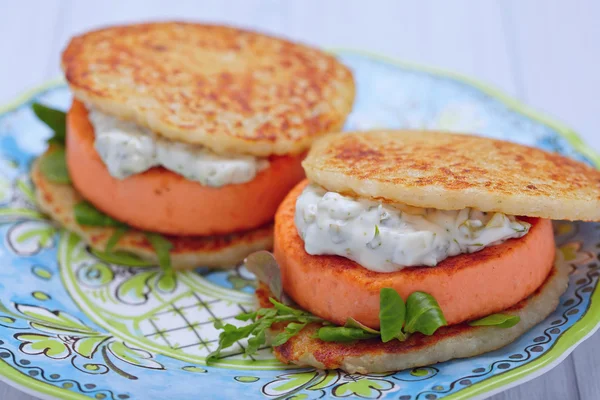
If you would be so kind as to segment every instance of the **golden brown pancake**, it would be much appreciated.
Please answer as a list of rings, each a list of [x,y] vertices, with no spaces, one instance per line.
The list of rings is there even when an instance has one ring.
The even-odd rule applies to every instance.
[[[340,130],[353,102],[355,89],[351,72],[332,56],[312,48],[262,34],[230,27],[179,22],[163,22],[110,27],[86,33],[73,38],[62,55],[62,66],[69,85],[75,97],[113,116],[133,121],[165,137],[182,142],[202,144],[216,151],[260,155],[299,153],[307,149],[314,138],[323,133]]]
[[[249,254],[255,251],[272,248],[273,239],[273,228],[271,223],[259,228],[241,233],[219,236],[164,236],[172,243],[173,247],[170,253],[172,265],[176,269],[187,269],[203,266],[222,268],[233,268]],[[46,213],[63,227],[77,234],[93,248],[99,251],[104,251],[108,240],[114,232],[114,228],[106,227],[95,227],[79,225],[75,220],[73,210],[75,205],[83,199],[71,185],[53,183],[47,180],[38,168],[38,159],[33,164],[31,170],[31,177],[36,189],[36,197],[38,205],[42,211]],[[154,250],[141,231],[130,229],[121,239],[114,248],[115,251],[122,250],[136,255],[145,260],[158,264],[158,259]]]
[[[320,324],[309,325],[282,345],[273,347],[274,355],[282,362],[302,366],[310,366],[322,369],[333,369],[340,368],[349,373],[375,373],[400,370],[424,366],[457,358],[471,357],[498,349],[510,343],[547,317],[557,307],[560,297],[567,287],[570,267],[566,264],[557,264],[541,287],[528,298],[505,310],[504,313],[520,316],[520,322],[511,328],[487,327],[472,327],[465,323],[441,328],[431,336],[426,336],[419,333],[412,334],[406,341],[393,340],[384,344],[380,339],[361,340],[349,343],[325,342],[313,337]],[[273,307],[268,299],[270,295],[268,288],[262,282],[256,292],[257,299],[260,307]],[[285,325],[281,324],[271,331],[271,337],[282,331]]]
[[[308,179],[330,191],[367,198],[376,198],[391,202],[397,202],[419,207],[452,210],[470,207],[489,212],[495,211],[511,215],[537,217],[550,219],[595,221],[600,220],[600,171],[560,155],[508,142],[475,136],[423,131],[381,131],[329,135],[316,142],[303,163]]]

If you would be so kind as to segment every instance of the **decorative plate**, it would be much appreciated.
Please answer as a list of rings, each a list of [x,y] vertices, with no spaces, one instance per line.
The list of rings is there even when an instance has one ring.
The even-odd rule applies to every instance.
[[[344,398],[420,400],[482,398],[541,374],[561,361],[583,340],[598,328],[600,321],[600,294],[596,289],[599,277],[600,223],[555,223],[559,262],[572,264],[570,285],[555,313],[508,347],[484,355],[395,373],[364,375],[286,367],[276,361],[267,347],[250,360],[239,355],[244,342],[217,366],[205,366],[204,357],[215,347],[218,333],[212,325],[216,319],[231,321],[235,315],[252,307],[253,278],[241,265],[227,272],[199,268],[192,272],[179,273],[173,285],[158,285],[160,268],[110,264],[94,257],[78,237],[55,226],[36,210],[28,175],[29,163],[44,150],[49,131],[34,116],[29,106],[33,99],[65,110],[71,101],[69,91],[61,80],[34,90],[3,109],[0,118],[0,261],[0,375],[5,381],[39,397],[70,399],[195,399],[200,398],[295,399]],[[411,66],[358,52],[339,51],[339,58],[353,69],[357,83],[357,97],[354,109],[347,122],[346,129],[385,127],[428,128],[476,132],[556,151],[585,162],[600,165],[600,158],[588,150],[573,132],[534,114],[513,100],[469,80],[437,71]]]

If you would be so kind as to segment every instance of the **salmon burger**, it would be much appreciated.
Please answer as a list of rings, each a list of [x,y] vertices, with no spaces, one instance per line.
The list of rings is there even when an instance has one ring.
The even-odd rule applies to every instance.
[[[79,234],[97,251],[127,251],[155,263],[161,260],[157,247],[169,249],[174,268],[190,268],[198,266],[223,267],[234,265],[251,252],[272,247],[272,222],[276,209],[285,196],[304,176],[301,161],[312,141],[323,133],[341,129],[354,100],[354,84],[351,72],[333,57],[315,49],[270,36],[229,27],[175,22],[166,22],[111,27],[90,32],[72,39],[62,54],[62,69],[75,99],[65,118],[66,138],[59,138],[33,167],[32,174],[40,206],[60,223]],[[52,119],[53,111],[40,105],[36,112],[40,118]],[[62,166],[63,176],[56,176],[56,165]]]
[[[555,262],[555,244],[551,220],[600,220],[600,172],[586,165],[552,153],[512,143],[470,135],[414,131],[374,131],[330,135],[318,140],[302,163],[308,179],[298,184],[283,201],[276,214],[274,254],[259,252],[248,257],[245,264],[261,280],[257,293],[259,310],[239,317],[253,322],[241,328],[224,327],[215,357],[226,348],[228,338],[241,330],[250,342],[270,342],[281,362],[327,369],[340,368],[350,373],[376,373],[411,368],[492,351],[510,343],[553,312],[568,284],[569,267]]]

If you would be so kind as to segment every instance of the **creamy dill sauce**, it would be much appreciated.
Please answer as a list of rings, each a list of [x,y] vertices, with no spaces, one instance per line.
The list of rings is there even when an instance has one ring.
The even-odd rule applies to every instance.
[[[112,176],[119,179],[124,179],[132,175],[143,172],[155,166],[161,166],[178,174],[189,180],[196,181],[207,186],[218,187],[230,184],[238,184],[250,181],[262,170],[269,166],[268,160],[246,155],[227,155],[215,154],[205,147],[200,145],[194,145],[172,141],[154,134],[149,130],[129,121],[120,120],[89,107],[89,119],[95,131],[95,148]]]
[[[529,230],[531,224],[501,213],[485,213],[469,208],[453,211],[420,208],[397,204],[392,205],[365,199],[356,199],[327,191],[316,185],[308,185],[297,199],[295,217],[296,227],[305,244],[306,253],[313,255],[339,255],[355,261],[367,269],[378,272],[394,272],[409,266],[434,266],[446,258],[463,253],[472,253],[512,238],[523,237]]]

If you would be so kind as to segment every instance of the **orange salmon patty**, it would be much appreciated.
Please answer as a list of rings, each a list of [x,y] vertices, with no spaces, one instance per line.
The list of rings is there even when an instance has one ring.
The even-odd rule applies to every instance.
[[[501,244],[485,248],[479,252],[449,257],[434,267],[413,267],[390,273],[373,272],[346,258],[338,256],[313,256],[305,252],[303,241],[298,234],[294,221],[296,200],[308,182],[305,180],[296,186],[288,195],[280,206],[275,217],[275,230],[274,253],[281,269],[284,290],[299,306],[324,319],[342,326],[349,316],[373,328],[379,328],[379,293],[381,288],[394,288],[405,300],[414,291],[427,292],[437,299],[449,325],[480,318],[509,308],[527,297],[542,285],[552,268],[555,254],[555,246],[551,220],[535,218],[522,218],[532,224],[529,233],[522,238],[509,240]]]
[[[273,156],[269,158],[270,165],[249,182],[229,185],[217,188],[202,185],[161,167],[156,167],[122,180],[112,177],[94,147],[95,136],[85,106],[75,99],[67,116],[67,136],[66,155],[69,172],[74,186],[80,194],[97,208],[114,218],[138,229],[172,235],[193,236],[220,235],[254,229],[271,221],[279,204],[292,187],[305,176],[301,166],[302,155],[286,156]]]

